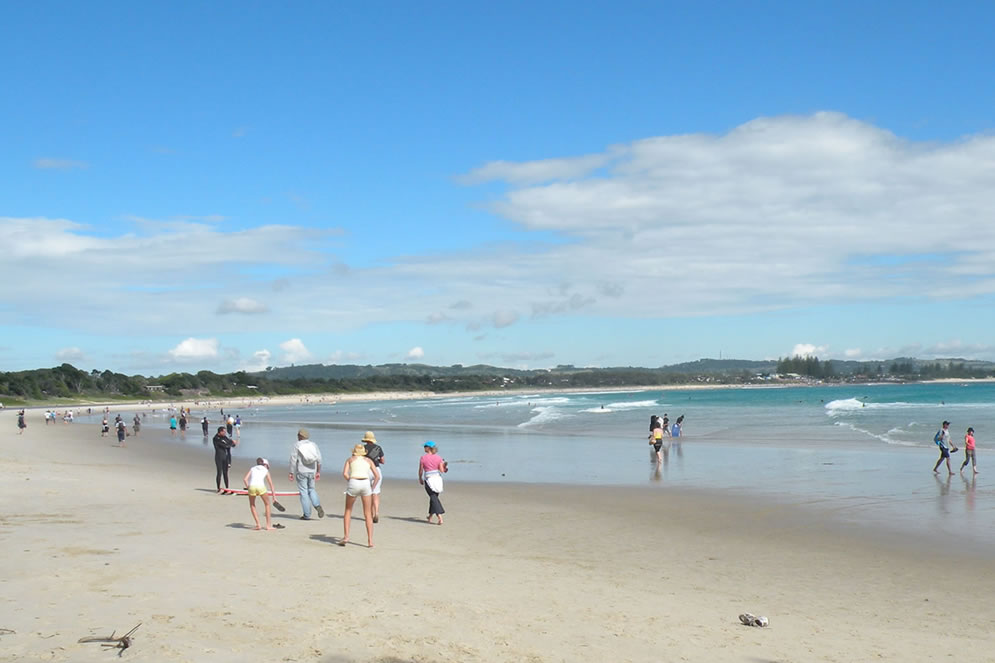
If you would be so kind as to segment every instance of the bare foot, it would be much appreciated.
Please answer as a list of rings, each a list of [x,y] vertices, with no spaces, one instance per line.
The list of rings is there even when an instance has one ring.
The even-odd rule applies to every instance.
[[[257,531],[261,530],[261,526],[257,525],[253,528],[256,532]]]
[[[340,539],[337,543],[338,546],[344,547],[348,543],[348,539]]]
[[[440,518],[437,524],[440,526],[443,525],[443,520]]]
[[[973,471],[974,475],[975,474],[979,473],[979,470],[975,469]]]
[[[432,521],[432,516],[430,515],[426,517],[427,522],[431,523]]]
[[[271,531],[275,529],[274,527],[270,526],[266,528],[267,531]]]
[[[373,543],[369,543],[368,546],[368,548],[373,548],[374,546],[374,544]]]

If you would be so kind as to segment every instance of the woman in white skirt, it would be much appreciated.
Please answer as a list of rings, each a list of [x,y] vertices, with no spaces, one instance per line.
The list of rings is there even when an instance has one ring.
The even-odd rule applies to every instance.
[[[368,538],[368,547],[373,548],[372,487],[380,481],[380,473],[371,460],[366,457],[366,447],[362,444],[357,444],[354,448],[352,454],[344,463],[342,474],[347,481],[347,488],[345,494],[345,507],[343,520],[344,536],[338,542],[338,546],[344,546],[349,542],[351,515],[356,498],[360,497],[362,501],[364,516]]]

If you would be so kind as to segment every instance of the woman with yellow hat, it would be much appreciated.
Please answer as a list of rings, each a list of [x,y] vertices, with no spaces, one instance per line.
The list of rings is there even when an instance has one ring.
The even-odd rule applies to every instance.
[[[349,540],[352,508],[357,497],[361,497],[368,538],[368,547],[373,548],[372,492],[371,483],[378,483],[380,479],[380,473],[374,464],[367,456],[365,444],[356,444],[351,455],[344,463],[342,474],[347,481],[347,488],[345,494],[345,507],[343,521],[343,537],[337,544],[344,547]]]

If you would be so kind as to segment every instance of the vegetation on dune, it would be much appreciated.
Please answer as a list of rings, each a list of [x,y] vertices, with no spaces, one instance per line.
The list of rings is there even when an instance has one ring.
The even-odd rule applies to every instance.
[[[881,380],[909,381],[945,378],[968,379],[995,376],[995,363],[957,359],[925,361],[909,358],[867,362],[828,360],[799,356],[770,361],[726,360],[707,359],[657,368],[622,367],[590,368],[561,365],[551,369],[522,370],[480,365],[439,367],[417,364],[359,365],[313,365],[272,368],[256,373],[241,371],[225,374],[204,371],[147,377],[95,370],[87,372],[66,363],[57,367],[14,372],[0,372],[0,396],[12,405],[33,401],[119,399],[251,397],[313,393],[358,393],[380,391],[468,392],[501,389],[559,389],[702,384],[740,384],[821,380],[829,382]]]

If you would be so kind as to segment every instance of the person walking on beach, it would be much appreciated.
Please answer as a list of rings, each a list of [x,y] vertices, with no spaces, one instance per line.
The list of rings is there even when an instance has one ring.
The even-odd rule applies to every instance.
[[[185,413],[181,409],[181,413],[178,422],[179,423],[180,435],[185,438],[185,434],[188,422],[187,418]]]
[[[941,463],[945,460],[949,475],[953,474],[950,462],[950,454],[956,451],[957,447],[950,448],[949,421],[943,421],[940,430],[934,435],[934,441],[939,448],[940,455],[932,471],[936,473]]]
[[[232,437],[233,433],[234,421],[235,423],[234,417],[229,414],[227,418],[226,423],[227,433],[229,437]]]
[[[27,427],[25,415],[25,410],[22,409],[18,414],[17,419],[18,434],[21,435]]]
[[[238,439],[240,438],[240,434],[241,420],[239,415],[236,415],[234,424],[234,428],[235,438]]]
[[[970,461],[974,474],[979,473],[976,465],[976,457],[974,431],[973,427],[969,427],[965,435],[965,459],[960,469],[961,473]]]
[[[343,538],[338,541],[338,546],[345,546],[349,541],[352,509],[357,497],[361,497],[368,540],[368,547],[373,548],[372,490],[371,483],[380,482],[380,473],[371,460],[366,457],[366,449],[364,444],[356,444],[351,456],[347,458],[343,466],[342,476],[347,480],[347,488],[345,494],[345,506],[343,520]]]
[[[203,437],[207,438],[209,434],[209,422],[208,417],[204,416],[201,422]]]
[[[238,443],[226,435],[224,426],[219,426],[217,432],[212,441],[215,451],[216,477],[217,494],[231,494],[229,487],[229,481],[230,451]],[[221,484],[223,478],[225,487],[222,491]]]
[[[175,436],[177,427],[177,420],[175,415],[171,415],[169,421],[170,431],[171,435]]]
[[[107,436],[109,432],[109,425],[108,420],[106,416],[104,416],[102,422],[101,437]]]
[[[296,481],[302,508],[301,520],[310,520],[312,505],[319,519],[324,517],[324,511],[320,503],[320,499],[316,491],[315,482],[320,479],[321,455],[320,451],[316,444],[310,440],[308,430],[301,428],[297,434],[297,441],[290,455],[289,472],[290,479]]]
[[[125,446],[126,429],[126,425],[123,419],[118,418],[115,425],[116,429],[118,442],[118,446],[123,447]]]
[[[385,456],[381,446],[377,442],[373,432],[367,431],[361,441],[364,445],[367,451],[367,456],[378,470],[385,462]],[[375,524],[379,522],[380,499],[383,480],[381,470],[379,482],[371,486],[372,492],[372,503],[373,521]]]
[[[269,470],[269,464],[266,458],[256,458],[256,465],[248,470],[242,481],[248,493],[250,511],[255,523],[255,530],[261,530],[260,522],[255,504],[256,497],[262,497],[265,509],[266,530],[273,530],[271,511],[271,502],[275,500],[275,490]],[[269,487],[269,495],[267,495],[267,483]]]
[[[442,474],[448,472],[448,463],[437,454],[437,447],[434,441],[429,440],[423,446],[425,453],[419,460],[418,477],[419,483],[424,486],[429,498],[429,512],[426,520],[431,524],[433,515],[438,517],[438,525],[442,526],[445,511],[438,496],[443,492]]]
[[[137,413],[136,413],[133,419],[133,432],[136,437],[139,435],[141,427],[141,419]]]

